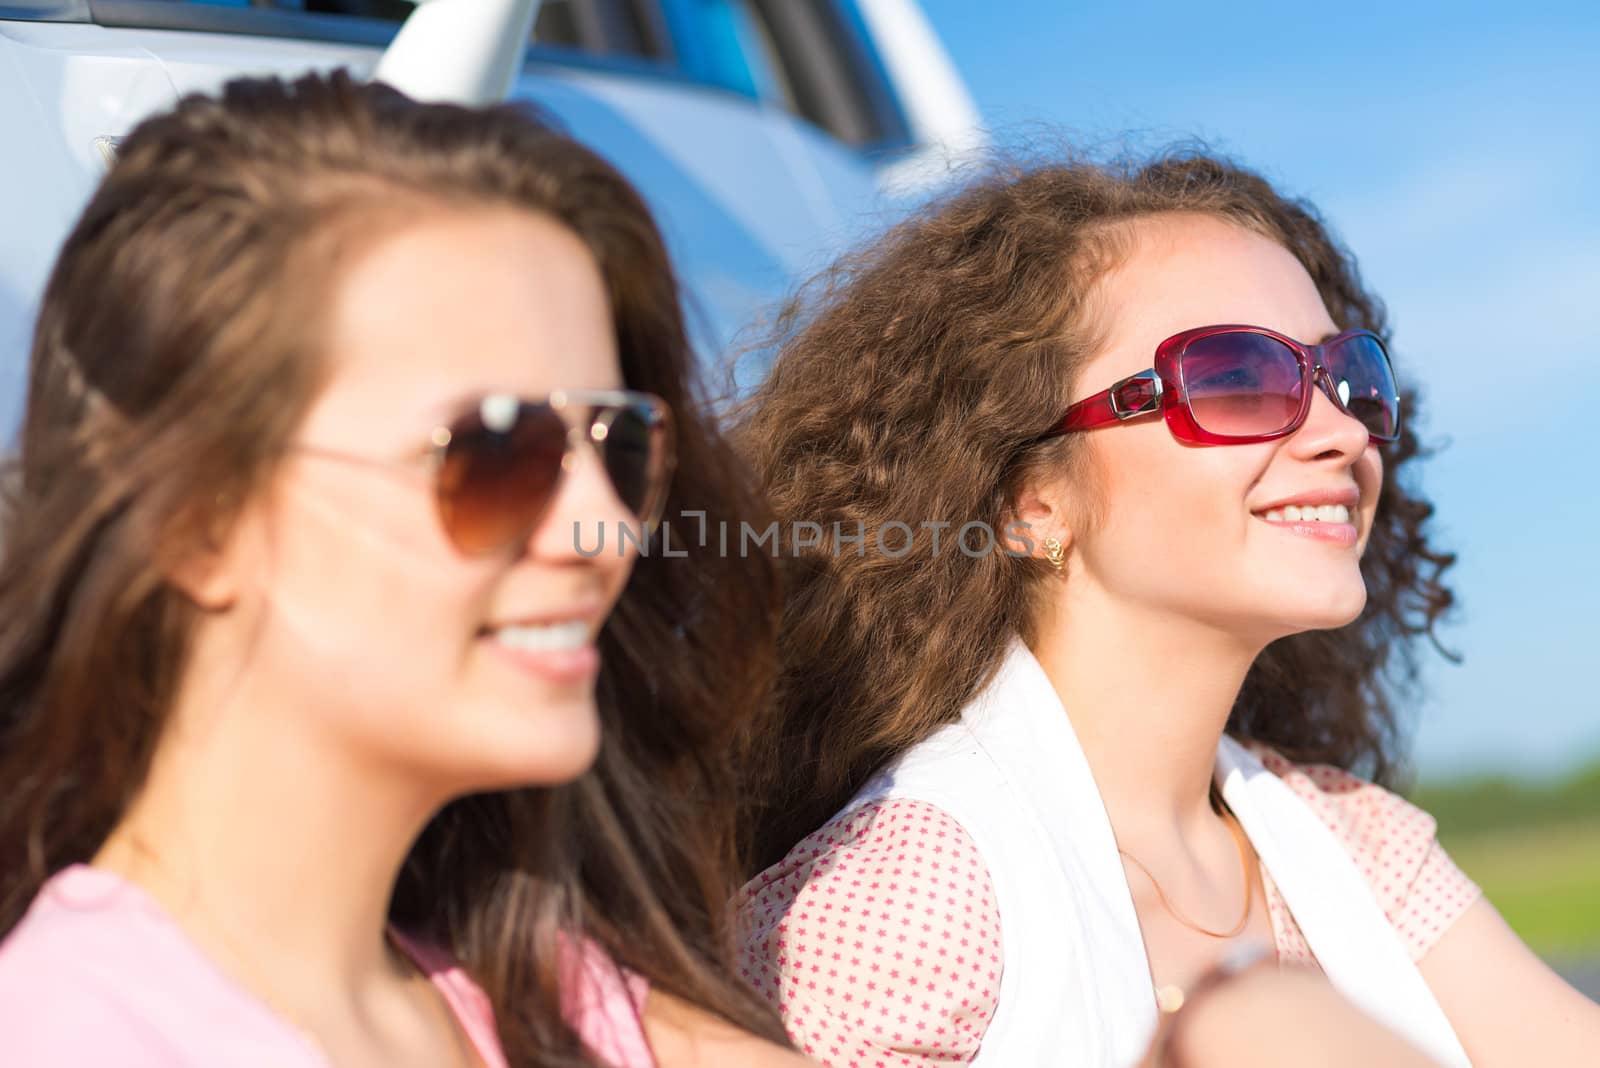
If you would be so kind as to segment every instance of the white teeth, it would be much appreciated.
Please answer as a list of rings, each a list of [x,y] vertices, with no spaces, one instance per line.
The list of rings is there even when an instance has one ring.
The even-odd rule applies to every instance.
[[[493,633],[493,640],[506,647],[520,651],[541,652],[583,648],[589,642],[589,624],[579,621],[553,624],[508,626],[496,629]]]
[[[1274,509],[1266,512],[1264,518],[1270,522],[1302,522],[1351,523],[1350,508],[1341,504],[1317,506],[1299,506],[1289,505],[1280,510]]]

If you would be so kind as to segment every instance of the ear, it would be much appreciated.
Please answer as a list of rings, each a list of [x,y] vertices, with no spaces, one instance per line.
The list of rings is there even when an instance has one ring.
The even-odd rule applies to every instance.
[[[219,496],[215,510],[202,519],[183,525],[183,532],[171,539],[173,548],[161,567],[168,581],[205,613],[223,613],[234,607],[243,586],[243,576],[250,557],[249,515],[231,506],[231,501]]]
[[[190,553],[175,565],[167,569],[168,580],[203,612],[214,614],[224,613],[233,607],[237,599],[237,592],[221,556],[213,553]]]
[[[1064,483],[1056,481],[1026,483],[1018,493],[1004,537],[1009,550],[1014,554],[1044,557],[1043,543],[1046,538],[1056,538],[1070,556],[1075,541]]]

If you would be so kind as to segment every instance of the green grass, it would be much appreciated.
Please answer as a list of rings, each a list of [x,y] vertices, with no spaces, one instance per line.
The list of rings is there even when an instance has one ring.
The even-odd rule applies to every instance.
[[[1447,783],[1425,783],[1410,793],[1411,800],[1434,815],[1442,830],[1458,834],[1499,830],[1511,830],[1600,820],[1600,760],[1561,780],[1547,783],[1535,783],[1493,776],[1484,776]]]
[[[1440,842],[1532,949],[1548,957],[1582,958],[1600,955],[1600,761],[1558,782],[1534,783],[1490,777],[1440,784],[1424,784],[1410,798],[1438,819]]]
[[[1442,829],[1440,841],[1456,862],[1477,882],[1514,930],[1539,954],[1556,957],[1577,957],[1600,953],[1600,820],[1458,834]]]

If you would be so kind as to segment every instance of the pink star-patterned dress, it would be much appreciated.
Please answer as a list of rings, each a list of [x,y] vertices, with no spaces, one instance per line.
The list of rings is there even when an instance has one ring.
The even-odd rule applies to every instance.
[[[835,817],[746,886],[738,899],[743,929],[741,975],[781,1012],[792,1039],[803,1051],[833,1068],[911,1068],[968,1063],[975,1057],[997,1003],[1002,961],[999,915],[988,872],[967,832],[941,809],[921,800],[895,799],[865,804]],[[1266,747],[1252,746],[1265,765],[1299,795],[1344,843],[1413,959],[1418,961],[1481,893],[1435,841],[1435,820],[1398,796],[1334,767],[1293,764]],[[1280,963],[1316,967],[1315,959],[1266,870],[1261,871]]]

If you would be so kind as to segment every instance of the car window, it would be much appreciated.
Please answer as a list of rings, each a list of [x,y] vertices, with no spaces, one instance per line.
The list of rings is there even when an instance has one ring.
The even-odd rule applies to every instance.
[[[529,61],[668,75],[733,91],[805,119],[845,145],[868,151],[909,146],[909,128],[853,0],[542,0],[532,33]],[[0,18],[97,23],[109,26],[300,38],[383,47],[415,5],[405,0],[0,0]]]
[[[677,40],[680,65],[689,75],[782,108],[804,118],[846,144],[859,148],[892,148],[909,144],[909,129],[852,0],[663,0],[662,7]]]

